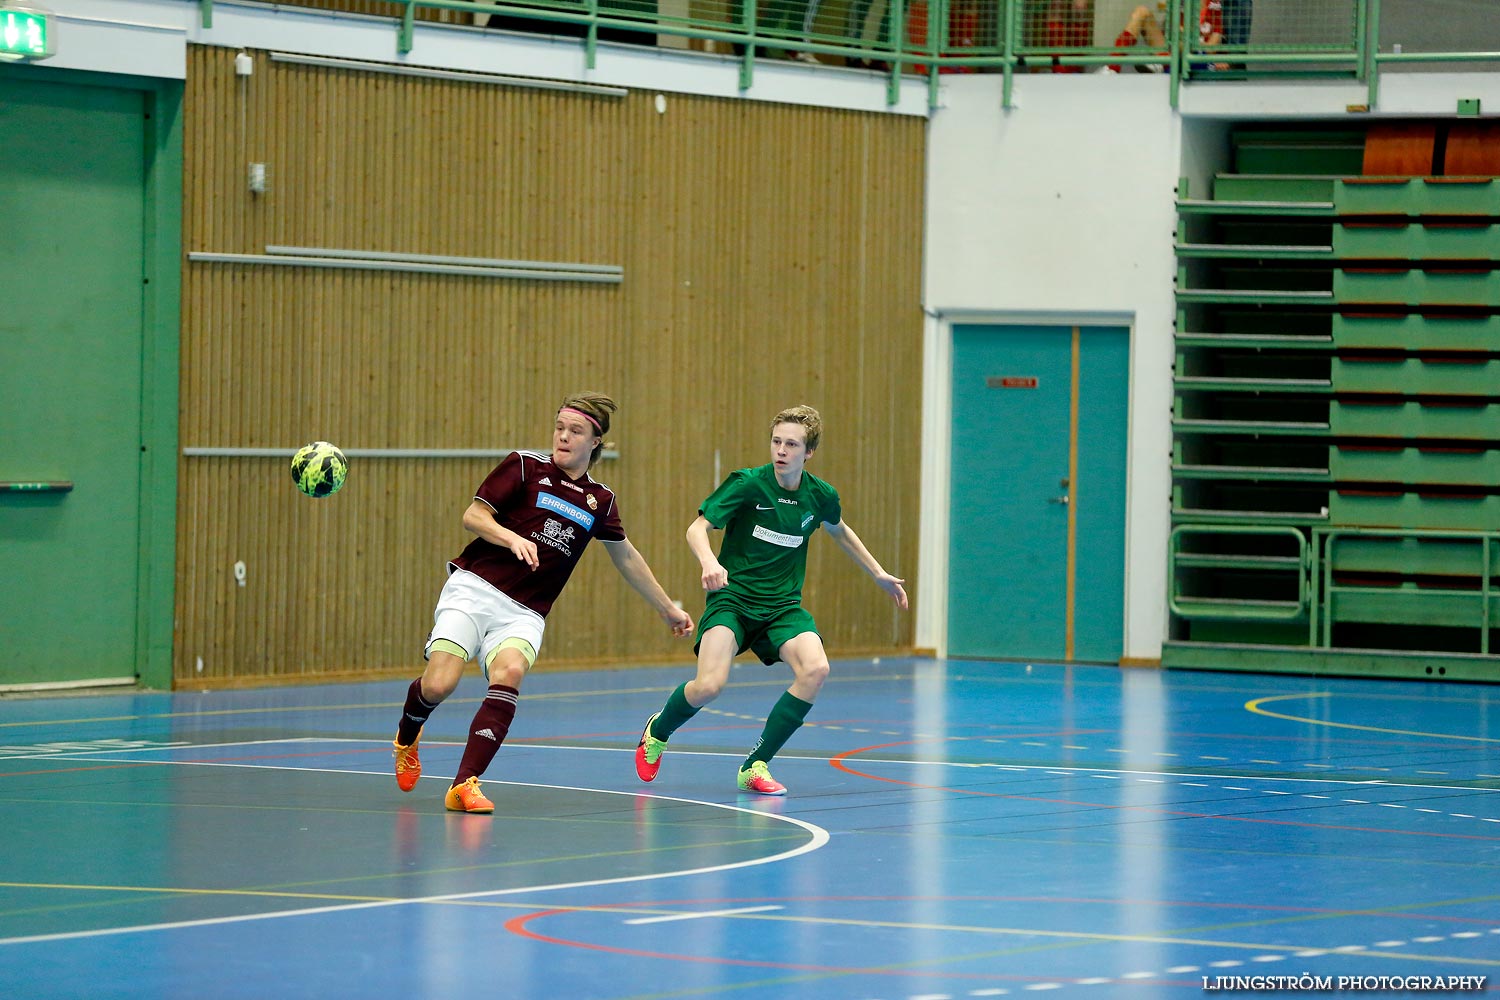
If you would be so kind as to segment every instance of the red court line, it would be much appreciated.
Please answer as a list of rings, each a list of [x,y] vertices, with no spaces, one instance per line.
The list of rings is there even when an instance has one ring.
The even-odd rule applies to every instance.
[[[1311,829],[1378,833],[1395,835],[1494,842],[1500,838],[1488,836],[1401,830],[1283,820],[1159,809],[1145,806],[1132,806],[959,789],[882,777],[857,770],[843,763],[846,759],[859,754],[895,747],[915,745],[918,741],[900,741],[849,750],[832,758],[829,765],[850,775],[915,788],[943,791],[958,795],[997,798],[1122,811],[1138,811],[1164,816],[1295,827]],[[954,741],[962,737],[949,737]]]
[[[649,951],[588,943],[545,935],[529,929],[526,925],[536,919],[552,916],[577,913],[577,909],[566,908],[539,911],[511,918],[503,926],[507,931],[529,939],[557,945],[622,955],[666,960],[804,971],[847,973],[874,971],[870,970],[831,966],[810,965],[686,955]]]
[[[163,763],[155,761],[142,761],[138,762],[124,762],[116,764],[105,764],[83,767],[44,769],[14,772],[0,772],[0,778],[32,776],[115,769],[147,767]]]
[[[525,938],[550,944],[626,956],[670,961],[850,975],[872,975],[906,977],[930,977],[937,975],[944,978],[966,980],[1028,982],[1071,980],[1072,976],[1029,977],[998,975],[991,973],[962,973],[928,968],[906,969],[814,965],[659,952],[597,944],[541,934],[527,926],[531,921],[545,917],[580,913],[579,908],[560,908],[534,912],[512,918],[503,925],[506,930]],[[1191,983],[1168,980],[1141,981],[1139,985],[1195,985]],[[612,907],[590,907],[588,912],[616,908]],[[616,904],[621,907],[635,907],[643,904]],[[673,904],[651,903],[656,906]]]
[[[544,737],[507,737],[504,745],[508,746],[521,744],[542,745],[557,743],[562,741],[584,739],[614,739],[631,741],[627,749],[634,749],[635,743],[641,737],[641,729],[637,728],[625,733],[619,732],[577,734],[561,734]],[[762,724],[746,724],[735,725],[693,726],[693,732],[739,731],[759,728]]]

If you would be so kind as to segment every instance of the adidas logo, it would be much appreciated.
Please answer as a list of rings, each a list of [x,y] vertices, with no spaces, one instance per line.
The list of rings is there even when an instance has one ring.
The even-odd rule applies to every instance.
[[[539,485],[548,486],[552,486],[552,484],[549,477],[544,477],[539,480]]]
[[[481,730],[475,731],[474,735],[482,736],[494,741],[498,740],[491,729],[486,728]]]

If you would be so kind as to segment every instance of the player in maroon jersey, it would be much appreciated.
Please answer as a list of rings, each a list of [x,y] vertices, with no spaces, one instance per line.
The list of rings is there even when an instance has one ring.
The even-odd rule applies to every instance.
[[[602,450],[616,402],[601,393],[581,393],[565,399],[556,416],[552,452],[514,451],[486,477],[463,516],[463,526],[477,537],[449,565],[450,575],[440,595],[425,652],[428,667],[410,686],[393,746],[398,787],[410,792],[422,773],[417,749],[421,728],[434,709],[456,689],[468,661],[477,658],[488,681],[487,695],[475,715],[455,780],[445,795],[445,806],[454,812],[492,813],[494,806],[481,792],[479,781],[506,736],[515,712],[519,686],[541,647],[546,617],[591,539],[599,538],[622,577],[653,607],[677,637],[693,633],[693,619],[667,596],[644,559],[625,536],[614,492],[587,475]]]

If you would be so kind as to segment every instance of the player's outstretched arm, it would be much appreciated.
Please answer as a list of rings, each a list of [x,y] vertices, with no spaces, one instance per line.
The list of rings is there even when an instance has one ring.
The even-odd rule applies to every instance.
[[[700,514],[687,530],[686,537],[691,550],[698,559],[702,568],[701,582],[704,590],[711,592],[720,590],[727,585],[728,573],[716,557],[709,539],[708,532],[714,526]]]
[[[689,636],[694,630],[694,624],[689,614],[675,604],[658,582],[644,558],[627,538],[617,541],[604,541],[605,548],[618,572],[656,611],[677,637]]]
[[[842,520],[837,524],[824,523],[824,527],[830,536],[850,557],[853,561],[868,573],[882,589],[886,591],[900,609],[907,610],[909,606],[908,598],[903,586],[904,581],[887,573],[870,553],[848,523]]]

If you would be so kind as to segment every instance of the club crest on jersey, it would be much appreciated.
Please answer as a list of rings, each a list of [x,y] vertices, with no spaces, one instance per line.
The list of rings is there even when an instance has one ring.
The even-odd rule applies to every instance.
[[[810,513],[802,517],[801,525],[801,529],[805,531],[812,523],[814,519],[814,514]]]
[[[586,502],[590,510],[597,510],[597,501],[593,494],[588,494],[586,497]]]
[[[595,519],[594,515],[573,504],[547,493],[538,493],[536,501],[536,507],[554,512],[580,525],[586,530],[591,529]]]
[[[570,543],[574,541],[577,529],[572,526],[565,526],[558,520],[551,518],[547,518],[542,531],[532,533],[532,538],[547,545],[561,552],[565,555],[571,557],[572,551]]]

